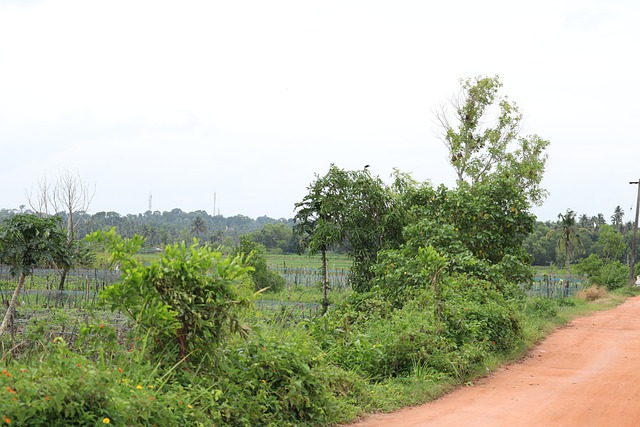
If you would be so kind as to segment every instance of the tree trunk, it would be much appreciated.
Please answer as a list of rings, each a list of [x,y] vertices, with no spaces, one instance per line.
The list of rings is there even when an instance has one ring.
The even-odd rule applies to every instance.
[[[67,267],[63,267],[60,277],[59,286],[58,292],[56,294],[55,305],[57,309],[59,302],[62,297],[62,291],[64,290],[64,286],[66,279],[67,274],[69,269]]]
[[[322,288],[322,315],[324,315],[328,308],[328,302],[327,293],[328,285],[327,272],[326,251],[326,247],[324,244],[321,251],[322,257],[322,281],[323,279]]]
[[[26,274],[23,271],[20,275],[17,287],[16,288],[10,301],[9,306],[5,314],[4,318],[0,327],[0,335],[2,335],[6,330],[9,324],[10,319],[12,318],[14,314],[18,296],[21,289],[25,281]]]

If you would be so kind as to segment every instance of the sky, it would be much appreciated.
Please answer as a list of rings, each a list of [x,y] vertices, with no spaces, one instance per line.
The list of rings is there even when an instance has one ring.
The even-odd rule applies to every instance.
[[[351,171],[369,164],[371,173],[388,181],[395,167],[420,181],[453,186],[456,182],[433,112],[459,91],[459,79],[500,75],[502,93],[517,103],[525,117],[523,135],[535,134],[550,141],[544,187],[551,193],[542,206],[531,209],[541,221],[554,220],[568,209],[591,216],[602,212],[608,221],[617,205],[622,207],[626,220],[634,220],[637,186],[628,183],[640,179],[639,84],[640,3],[635,0],[567,0],[331,1],[0,0],[0,208],[19,209],[45,176],[50,182],[66,171],[76,175],[95,192],[88,212],[113,211],[123,214],[179,209],[232,216],[291,218],[316,174],[324,175],[332,164]]]

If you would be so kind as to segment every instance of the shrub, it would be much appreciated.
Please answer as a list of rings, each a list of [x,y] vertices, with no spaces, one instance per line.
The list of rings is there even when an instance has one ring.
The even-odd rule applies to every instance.
[[[247,263],[252,269],[250,276],[254,284],[254,291],[264,290],[268,292],[277,292],[283,289],[286,281],[282,276],[268,269],[267,264],[267,252],[265,246],[259,243],[254,242],[249,235],[240,236],[240,241],[234,250],[234,254],[239,255],[247,256]]]
[[[594,301],[608,296],[608,292],[606,288],[602,286],[593,285],[585,289],[581,290],[576,294],[576,298],[582,299],[586,301]]]
[[[169,384],[161,382],[152,367],[138,364],[122,363],[120,367],[112,365],[98,365],[89,359],[69,350],[63,339],[57,338],[40,357],[37,366],[20,365],[15,361],[2,368],[0,376],[0,413],[5,423],[26,426],[40,426],[101,425],[105,423],[124,425],[203,426],[209,418],[198,408],[199,402],[190,398],[190,394],[178,383]]]
[[[338,368],[330,367],[323,358],[323,354],[306,335],[294,330],[277,332],[271,330],[264,334],[255,334],[245,342],[238,341],[235,346],[228,346],[220,360],[217,387],[222,391],[218,404],[219,419],[213,419],[217,424],[235,426],[284,426],[317,425],[344,418],[340,413],[351,414],[354,410],[348,400],[336,398],[359,389],[357,381]]]
[[[618,261],[605,260],[592,253],[590,256],[582,260],[577,264],[576,269],[579,273],[587,275],[590,284],[601,285],[611,290],[624,286],[627,282],[628,278],[628,267]]]
[[[322,318],[309,323],[313,335],[332,361],[347,370],[352,370],[367,378],[376,381],[407,374],[417,365],[451,376],[459,377],[465,375],[490,352],[505,351],[512,348],[520,338],[520,323],[514,303],[504,298],[501,292],[488,282],[462,276],[442,281],[442,319],[438,322],[436,299],[431,289],[413,290],[413,298],[405,301],[400,309],[391,309],[391,302],[377,298],[375,293],[354,296]]]
[[[145,266],[132,258],[142,245],[143,240],[137,236],[133,239],[122,239],[113,229],[109,232],[96,232],[89,236],[91,240],[107,246],[114,261],[119,261],[123,270],[122,280],[106,288],[101,293],[101,297],[114,308],[128,315],[138,328],[141,335],[147,337],[152,356],[169,357],[172,364],[181,359],[198,366],[211,354],[211,347],[220,343],[233,333],[247,334],[247,329],[240,321],[240,308],[250,306],[250,297],[244,288],[250,267],[245,266],[242,256],[221,259],[221,253],[212,250],[207,246],[199,246],[196,241],[188,246],[184,243],[167,246],[158,261]]]

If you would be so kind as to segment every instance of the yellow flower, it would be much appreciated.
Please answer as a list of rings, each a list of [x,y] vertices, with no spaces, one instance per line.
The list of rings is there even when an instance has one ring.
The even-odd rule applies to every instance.
[[[186,406],[190,409],[194,408],[193,407],[193,406],[189,404],[189,405]]]
[[[110,424],[110,419],[108,417],[104,417],[106,418],[103,418],[102,422],[105,424]]]
[[[137,389],[141,389],[144,388],[140,385],[137,385],[136,388]]]

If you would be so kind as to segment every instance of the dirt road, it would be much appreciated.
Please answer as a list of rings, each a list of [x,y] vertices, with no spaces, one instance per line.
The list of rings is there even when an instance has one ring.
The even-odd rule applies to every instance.
[[[615,309],[577,319],[552,334],[533,350],[525,360],[501,369],[476,385],[459,389],[434,402],[388,414],[371,416],[351,427],[394,427],[453,426],[460,427],[581,426],[640,426],[640,297],[633,297]]]

